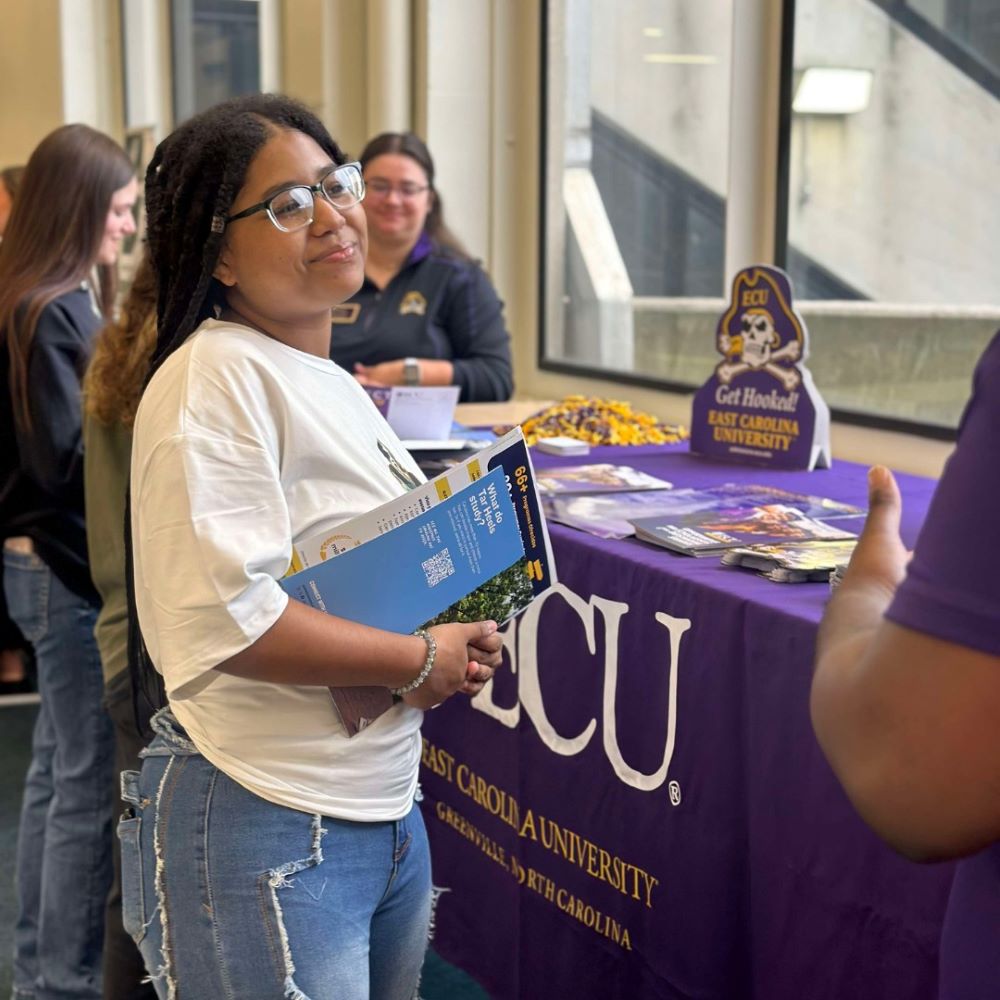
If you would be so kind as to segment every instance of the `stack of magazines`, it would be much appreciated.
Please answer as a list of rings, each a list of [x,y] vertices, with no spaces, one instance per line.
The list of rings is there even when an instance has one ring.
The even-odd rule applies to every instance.
[[[726,484],[705,489],[673,491],[670,495],[676,502],[674,509],[630,520],[637,538],[690,556],[720,556],[723,564],[753,569],[775,582],[827,581],[836,568],[847,563],[857,540],[856,529],[861,528],[862,508],[818,496],[801,494],[772,487],[738,484]]]
[[[731,549],[724,553],[721,560],[724,565],[734,565],[759,571],[765,577],[776,582],[793,582],[830,581],[833,586],[834,575],[846,565],[856,544],[856,538],[841,540],[818,540],[772,544],[759,544]]]
[[[538,485],[547,518],[605,538],[636,538],[686,555],[721,557],[724,564],[754,569],[778,583],[828,580],[833,570],[849,561],[865,509],[822,497],[754,484],[730,483],[699,489],[671,489],[668,482],[627,466],[593,464],[545,470],[538,474]]]
[[[698,556],[720,555],[727,550],[750,545],[770,545],[810,541],[840,541],[856,538],[856,533],[838,524],[839,519],[862,513],[856,508],[843,509],[848,505],[825,506],[834,502],[819,498],[759,488],[755,491],[736,494],[716,493],[725,488],[717,487],[704,491],[676,491],[694,493],[713,494],[708,503],[693,510],[665,513],[631,520],[637,538],[687,555]],[[756,488],[739,487],[742,492]]]
[[[290,571],[280,583],[290,596],[331,614],[401,634],[447,622],[471,622],[491,619],[503,624],[556,582],[555,567],[528,450],[517,428],[457,466],[368,513],[319,531],[295,543]],[[366,727],[393,704],[389,689],[382,687],[331,688],[335,705],[349,737]]]

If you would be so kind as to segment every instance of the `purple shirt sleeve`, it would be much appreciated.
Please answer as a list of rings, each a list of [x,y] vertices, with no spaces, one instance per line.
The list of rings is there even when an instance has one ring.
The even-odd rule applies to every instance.
[[[898,624],[950,642],[1000,656],[1000,333],[996,334],[980,360],[973,379],[973,393],[960,422],[957,445],[944,470],[916,544],[914,556],[886,616]]]

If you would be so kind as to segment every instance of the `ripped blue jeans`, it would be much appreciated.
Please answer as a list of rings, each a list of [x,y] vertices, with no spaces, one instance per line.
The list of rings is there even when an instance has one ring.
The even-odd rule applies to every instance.
[[[359,823],[303,813],[267,802],[236,783],[202,757],[167,710],[153,718],[157,735],[145,753],[141,772],[123,772],[122,783],[127,810],[121,821],[123,923],[140,948],[160,1000],[412,1000],[416,995],[427,939],[431,892],[429,850],[419,807],[396,822]]]

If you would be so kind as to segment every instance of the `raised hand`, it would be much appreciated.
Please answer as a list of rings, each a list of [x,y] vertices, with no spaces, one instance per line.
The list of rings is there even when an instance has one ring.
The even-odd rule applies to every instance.
[[[904,545],[900,536],[901,499],[898,486],[891,472],[883,466],[875,466],[869,470],[869,513],[844,579],[844,585],[855,586],[869,585],[884,589],[889,597],[903,579],[911,554]]]

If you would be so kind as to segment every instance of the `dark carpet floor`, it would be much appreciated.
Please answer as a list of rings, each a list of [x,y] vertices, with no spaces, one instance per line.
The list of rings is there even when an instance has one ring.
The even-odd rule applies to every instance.
[[[0,829],[0,893],[0,997],[9,997],[11,986],[12,929],[14,920],[13,877],[17,821],[23,780],[29,759],[31,730],[36,710],[32,705],[9,705],[0,697]],[[462,971],[446,963],[430,951],[425,964],[421,989],[422,1000],[488,1000],[486,993]]]

